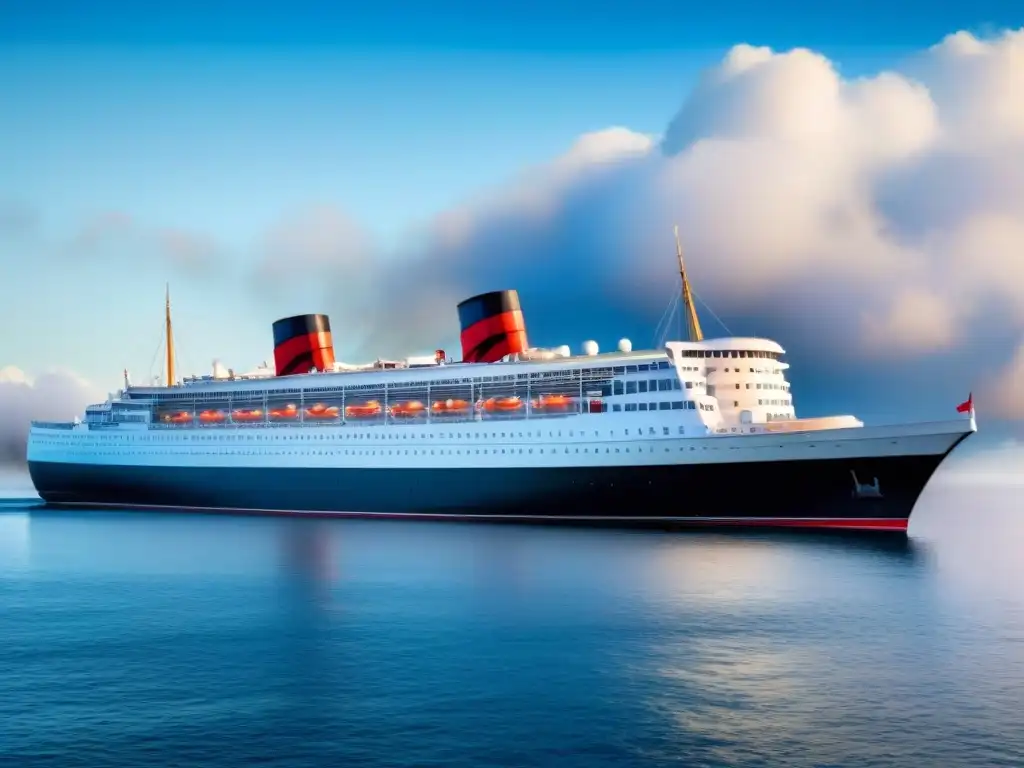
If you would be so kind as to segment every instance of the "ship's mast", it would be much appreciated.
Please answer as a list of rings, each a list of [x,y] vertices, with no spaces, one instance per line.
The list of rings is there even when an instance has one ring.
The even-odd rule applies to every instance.
[[[677,255],[682,284],[682,299],[686,322],[688,341],[702,341],[703,337],[690,285],[686,274],[679,234],[677,225],[674,229],[677,251]]]
[[[175,381],[173,333],[172,327],[169,288],[169,283],[166,290],[165,316],[166,350],[166,385],[169,387],[174,385]]]

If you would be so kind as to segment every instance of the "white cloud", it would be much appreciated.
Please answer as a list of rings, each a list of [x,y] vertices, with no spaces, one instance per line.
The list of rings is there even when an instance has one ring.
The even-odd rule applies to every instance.
[[[866,312],[863,318],[864,339],[869,347],[899,355],[916,352],[928,352],[948,347],[954,340],[956,333],[953,311],[949,302],[932,293],[912,288],[897,297],[887,311],[879,315]]]
[[[900,351],[930,354],[968,343],[995,321],[1024,325],[1024,102],[1014,96],[1013,84],[1024,82],[1024,32],[1009,32],[985,41],[959,32],[910,60],[904,70],[845,80],[825,56],[803,49],[781,52],[739,44],[704,77],[667,127],[662,142],[620,127],[585,135],[561,157],[479,201],[442,213],[428,230],[426,242],[397,261],[389,258],[373,283],[377,294],[357,304],[362,314],[382,305],[365,340],[397,354],[399,345],[426,346],[452,331],[455,302],[473,293],[500,287],[518,287],[530,320],[575,306],[595,324],[626,310],[656,323],[674,275],[670,226],[678,221],[698,290],[729,313],[757,312],[770,324],[782,317],[828,336],[829,348],[869,357]],[[354,307],[346,294],[330,310],[344,315]]]
[[[928,83],[933,99],[938,106],[947,144],[974,150],[987,144],[1017,143],[1024,134],[1024,101],[1020,97],[1020,74],[1024,67],[1024,29],[1006,32],[996,41],[983,41],[964,31],[953,34],[929,50],[919,66],[921,75]]]
[[[60,420],[67,421],[82,414],[87,404],[101,400],[105,397],[96,387],[72,373],[64,371],[51,371],[34,378],[13,365],[0,368],[0,464],[24,464],[27,438],[30,422],[34,420]]]

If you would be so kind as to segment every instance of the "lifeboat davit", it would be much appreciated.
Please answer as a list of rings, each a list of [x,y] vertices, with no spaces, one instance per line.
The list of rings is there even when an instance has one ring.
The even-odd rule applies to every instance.
[[[173,414],[165,415],[163,420],[170,423],[176,424],[191,423],[193,420],[193,416],[190,412],[182,411]]]
[[[232,420],[238,422],[250,422],[261,421],[263,417],[263,411],[259,409],[238,409],[232,412]]]
[[[328,420],[338,418],[340,410],[337,406],[327,406],[321,403],[318,403],[305,410],[305,417],[309,419],[320,420]]]
[[[573,405],[573,399],[565,395],[555,394],[550,394],[542,395],[532,401],[532,405],[535,409],[544,410],[565,410]]]
[[[469,402],[459,399],[448,399],[446,400],[439,400],[432,403],[431,409],[433,413],[439,415],[464,414],[469,411]]]
[[[424,404],[420,401],[410,401],[399,403],[392,405],[390,409],[392,416],[399,417],[410,417],[419,415],[424,412],[425,408]]]
[[[379,415],[382,410],[380,402],[376,400],[372,400],[363,404],[346,406],[345,411],[346,417],[353,418],[364,418]]]
[[[293,404],[287,404],[284,408],[276,409],[270,409],[269,414],[270,418],[276,420],[293,420],[297,418],[298,414],[297,406]]]
[[[216,410],[204,410],[199,415],[199,419],[201,423],[219,423],[224,421],[226,417],[222,411]]]
[[[484,409],[488,411],[513,411],[523,407],[522,399],[517,396],[505,397],[490,398],[485,401],[483,405]]]

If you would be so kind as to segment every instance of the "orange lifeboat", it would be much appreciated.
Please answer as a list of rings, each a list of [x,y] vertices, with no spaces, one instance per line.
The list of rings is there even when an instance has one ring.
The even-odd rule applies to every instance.
[[[199,422],[206,424],[219,423],[224,421],[226,417],[222,411],[216,410],[205,410],[199,413]]]
[[[565,395],[555,394],[541,395],[532,401],[533,408],[540,410],[564,410],[573,406],[573,399]]]
[[[513,411],[523,407],[522,399],[514,395],[510,397],[506,397],[490,398],[485,401],[483,405],[484,409],[488,411]]]
[[[364,418],[379,415],[382,410],[380,402],[376,400],[371,400],[363,404],[346,406],[345,411],[346,417],[351,418]]]
[[[398,403],[391,406],[390,410],[392,416],[399,417],[411,417],[419,415],[423,413],[425,409],[424,403],[418,401],[407,401],[409,402]]]
[[[270,409],[269,414],[270,418],[274,420],[293,420],[297,418],[299,412],[295,404],[287,404],[284,408],[276,409]]]
[[[263,411],[259,409],[238,409],[232,412],[232,420],[238,422],[250,422],[261,421],[263,417]]]
[[[469,402],[459,399],[449,399],[444,400],[433,401],[431,408],[432,412],[437,415],[460,415],[469,412]]]
[[[186,411],[183,411],[172,414],[168,414],[163,417],[163,421],[175,424],[191,423],[193,420],[193,415]]]
[[[305,410],[305,415],[306,419],[323,420],[337,419],[340,411],[337,406],[327,406],[321,403],[318,403]]]

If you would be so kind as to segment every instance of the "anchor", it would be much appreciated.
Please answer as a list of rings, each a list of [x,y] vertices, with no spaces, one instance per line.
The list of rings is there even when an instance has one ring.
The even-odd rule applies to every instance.
[[[876,477],[873,478],[873,484],[864,484],[860,483],[855,471],[851,470],[851,475],[853,480],[854,488],[852,494],[853,498],[882,498],[879,479]]]

